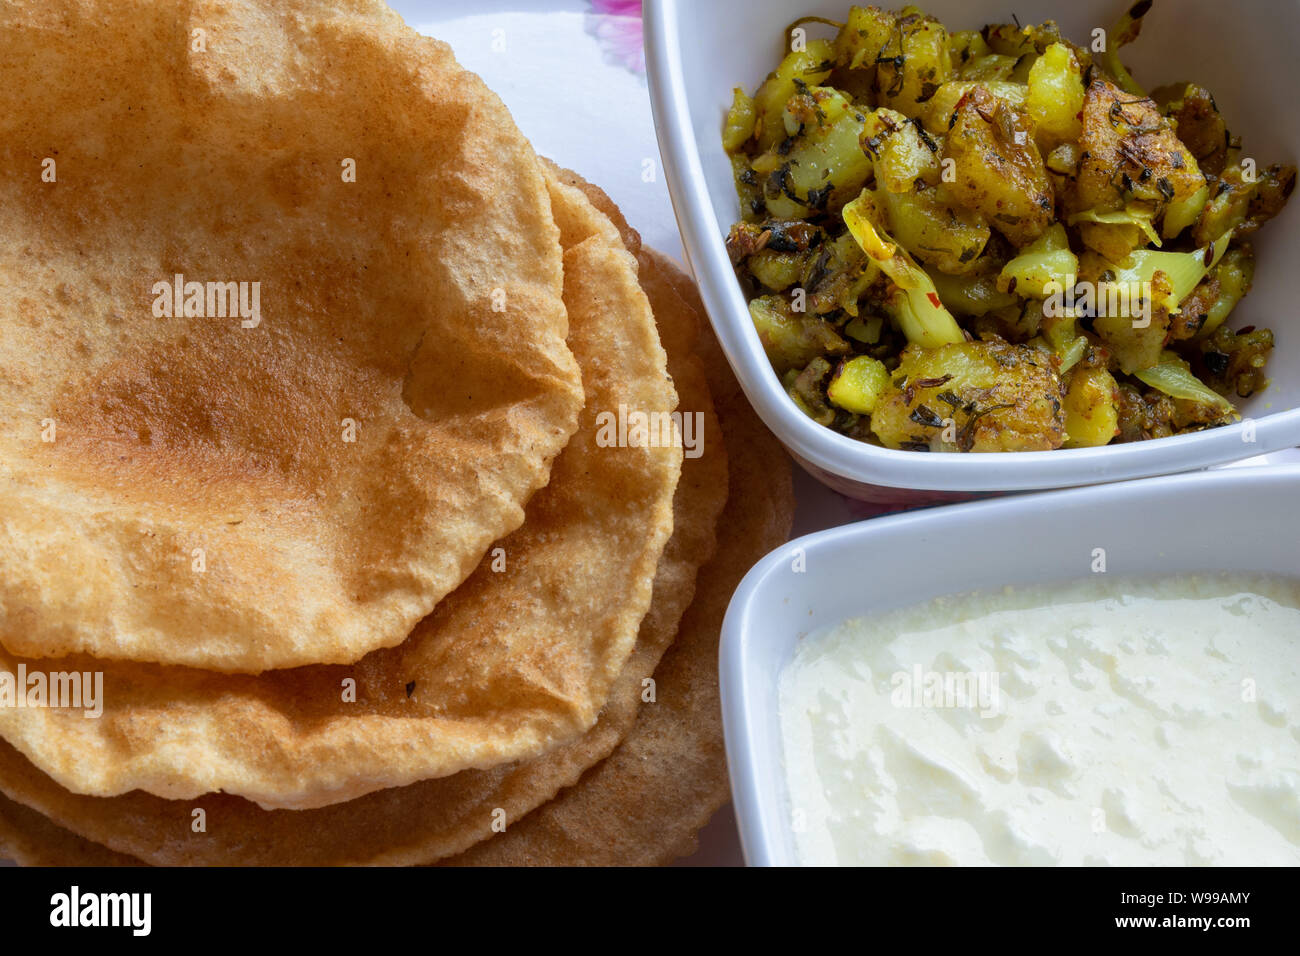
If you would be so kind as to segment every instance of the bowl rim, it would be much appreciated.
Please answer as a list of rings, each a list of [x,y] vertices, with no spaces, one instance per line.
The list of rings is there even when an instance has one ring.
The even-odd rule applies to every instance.
[[[1120,445],[1012,453],[922,453],[888,449],[850,439],[812,421],[795,407],[781,388],[766,357],[726,253],[723,232],[710,200],[699,145],[692,128],[679,39],[681,24],[679,0],[645,0],[645,45],[648,85],[662,161],[688,264],[723,350],[746,395],[762,420],[797,457],[819,469],[850,481],[891,488],[959,492],[1039,490],[1176,473],[1237,461],[1300,445],[1300,408],[1280,410],[1207,431]]]
[[[1266,467],[1225,469],[1043,492],[917,510],[850,523],[796,538],[770,552],[751,569],[735,590],[724,618],[719,647],[719,681],[727,761],[736,820],[747,865],[761,866],[794,865],[786,854],[780,801],[785,795],[785,778],[779,767],[781,739],[763,735],[752,715],[758,713],[760,686],[770,688],[783,670],[772,671],[773,653],[756,650],[754,634],[762,631],[771,619],[762,613],[765,592],[790,594],[791,586],[774,587],[775,575],[787,576],[790,561],[798,553],[810,568],[819,552],[870,549],[873,539],[900,530],[916,541],[932,540],[935,533],[956,516],[991,528],[1010,517],[1020,519],[1047,508],[1058,514],[1064,509],[1102,507],[1124,498],[1140,501],[1153,493],[1166,501],[1189,502],[1194,494],[1248,495],[1252,488],[1300,489],[1300,464]],[[802,576],[799,591],[816,596],[825,577],[809,573]],[[804,634],[794,629],[778,635],[777,644],[792,653]],[[950,582],[935,595],[990,590]],[[1279,537],[1294,534],[1289,524],[1280,521],[1270,526]],[[1160,543],[1152,539],[1146,547],[1159,555]],[[1232,566],[1217,569],[1231,573]]]

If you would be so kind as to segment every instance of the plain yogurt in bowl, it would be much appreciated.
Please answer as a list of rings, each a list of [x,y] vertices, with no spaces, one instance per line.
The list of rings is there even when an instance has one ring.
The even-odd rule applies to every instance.
[[[1039,587],[940,599],[873,618],[855,618],[801,642],[779,680],[782,747],[798,863],[825,865],[1300,865],[1300,653],[1300,581],[1252,575],[1116,580],[1099,576],[1064,587]]]

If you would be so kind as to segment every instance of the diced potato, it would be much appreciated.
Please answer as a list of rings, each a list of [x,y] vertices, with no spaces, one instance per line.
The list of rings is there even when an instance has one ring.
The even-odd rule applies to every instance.
[[[990,237],[990,228],[981,215],[954,203],[942,188],[928,188],[907,193],[895,193],[879,188],[873,193],[886,212],[891,236],[919,261],[946,273],[956,275],[971,271]]]
[[[766,209],[762,196],[762,190],[757,177],[751,167],[748,156],[741,151],[730,155],[733,177],[744,220],[748,222],[758,221],[764,216]]]
[[[1096,72],[1085,96],[1080,144],[1081,158],[1075,187],[1065,199],[1068,213],[1125,209],[1135,202],[1145,204],[1155,213],[1168,202],[1188,199],[1206,183],[1195,160],[1150,99],[1136,99]]]
[[[1175,88],[1167,87],[1153,91],[1152,96],[1158,101],[1167,100],[1163,110],[1170,119],[1179,138],[1195,157],[1201,170],[1208,175],[1218,176],[1226,166],[1229,136],[1226,125],[1211,94],[1206,89],[1195,84],[1181,84]]]
[[[1264,369],[1275,344],[1272,331],[1268,329],[1253,329],[1243,332],[1235,332],[1221,325],[1213,334],[1199,344],[1201,352],[1200,358],[1206,381],[1222,392],[1245,398],[1266,387],[1269,382]]]
[[[799,111],[800,127],[792,147],[781,155],[782,163],[765,185],[764,197],[769,214],[781,219],[801,218],[823,210],[836,208],[858,193],[871,171],[871,161],[858,145],[866,117],[838,91],[817,87],[792,102],[806,102]]]
[[[1072,179],[1077,173],[1079,158],[1078,146],[1073,143],[1062,143],[1053,148],[1045,159],[1045,164],[1049,172]]]
[[[1219,287],[1215,269],[1209,273],[1180,304],[1179,310],[1171,316],[1171,325],[1167,344],[1191,338],[1197,335],[1208,321],[1210,310],[1219,297]]]
[[[799,311],[820,315],[841,312],[856,316],[859,299],[879,274],[878,268],[863,252],[850,234],[846,233],[832,240],[826,239],[822,231],[800,221],[787,222],[769,221],[762,224],[742,223],[733,226],[727,240],[727,247],[733,262],[747,270],[764,289],[801,296]]]
[[[860,248],[851,234],[845,233],[822,246],[809,278],[811,285],[807,290],[807,311],[819,314],[843,311],[852,316],[858,315],[858,300],[879,275],[879,268]]]
[[[949,35],[949,47],[950,55],[954,68],[959,69],[970,60],[989,55],[992,51],[979,32],[973,31],[958,31]]]
[[[791,369],[781,378],[788,394],[800,410],[819,424],[830,426],[835,418],[835,411],[827,401],[825,390],[825,382],[832,369],[830,363],[825,357],[816,357],[802,370]]]
[[[741,149],[753,136],[757,115],[757,109],[754,101],[742,88],[738,87],[733,90],[733,103],[727,114],[723,136],[723,147],[729,152]]]
[[[909,117],[920,117],[923,106],[934,94],[940,85],[952,78],[953,73],[947,31],[940,22],[917,11],[915,7],[907,7],[898,19],[896,29],[884,47],[878,53],[876,72],[876,87],[880,104],[895,109]]]
[[[1003,103],[1012,108],[1022,108],[1027,100],[1028,87],[1022,84],[1002,81],[956,81],[943,84],[926,105],[922,118],[925,127],[935,135],[943,135],[948,132],[953,122],[957,105],[963,97],[978,85],[982,86]]]
[[[877,57],[890,42],[897,30],[898,18],[896,14],[873,7],[852,6],[850,10],[844,27],[837,36],[835,42],[836,64],[848,69],[874,70]]]
[[[986,26],[982,33],[990,48],[995,53],[1019,58],[1028,54],[1043,54],[1052,44],[1063,42],[1060,32],[1054,21],[1048,21],[1038,25],[992,24]]]
[[[807,253],[778,251],[768,248],[750,256],[746,262],[746,267],[765,289],[775,292],[784,291],[800,281],[808,257]]]
[[[1246,219],[1233,233],[1238,238],[1248,236],[1260,228],[1264,223],[1278,214],[1286,204],[1295,187],[1297,176],[1296,166],[1275,164],[1265,169],[1258,177],[1257,188],[1251,199]]]
[[[884,324],[884,318],[878,315],[853,317],[845,326],[844,331],[846,336],[866,345],[874,345],[880,341]]]
[[[1041,151],[1047,152],[1062,143],[1078,141],[1082,128],[1081,117],[1085,96],[1081,67],[1073,51],[1062,43],[1053,43],[1034,63],[1029,72],[1026,105]]]
[[[990,54],[970,60],[959,70],[958,75],[961,80],[981,81],[992,80],[1009,80],[1016,67],[1018,57],[997,54]]]
[[[868,356],[859,356],[841,362],[832,377],[828,390],[828,397],[833,404],[845,410],[859,414],[870,414],[875,408],[879,398],[890,385],[890,375],[884,364]]]
[[[1171,436],[1175,430],[1173,421],[1175,413],[1174,400],[1153,389],[1140,389],[1127,382],[1120,386],[1118,426],[1121,432],[1117,442],[1131,442]]]
[[[1104,368],[1077,367],[1068,375],[1064,403],[1066,439],[1064,447],[1089,447],[1107,445],[1118,433],[1118,386],[1112,375]]]
[[[750,314],[768,357],[778,373],[805,366],[821,355],[843,355],[849,351],[849,345],[838,333],[833,325],[818,316],[793,312],[788,301],[781,296],[764,296],[753,299],[749,304]]]
[[[780,143],[786,136],[783,119],[783,113],[788,102],[797,92],[796,80],[808,86],[820,85],[831,73],[834,50],[829,41],[813,40],[808,42],[804,50],[790,53],[758,89],[754,99],[759,136],[757,146],[758,152],[765,152]]]
[[[1081,220],[1075,217],[1067,217],[1067,221],[1076,226],[1083,246],[1095,251],[1108,261],[1119,262],[1147,244],[1147,236],[1142,227],[1133,222],[1101,222]]]
[[[1193,230],[1192,239],[1199,245],[1206,243],[1213,237],[1240,226],[1245,219],[1251,199],[1257,187],[1257,182],[1247,182],[1241,164],[1235,164],[1224,171],[1217,183],[1214,194],[1204,206]]]
[[[1018,247],[1026,245],[1042,234],[1053,220],[1055,207],[1052,187],[1025,116],[1003,103],[981,86],[976,86],[959,101],[955,114],[956,118],[945,145],[945,157],[955,162],[955,178],[950,187],[960,203],[980,212],[992,226]]]
[[[892,192],[901,193],[912,191],[918,178],[931,186],[940,182],[941,172],[936,141],[899,112],[885,108],[880,108],[869,114],[861,135],[860,144],[864,152],[873,158],[877,183]]]
[[[733,265],[740,265],[746,258],[766,249],[781,252],[798,253],[807,252],[825,240],[825,232],[818,227],[802,220],[778,221],[769,219],[762,222],[743,221],[733,224],[725,241],[729,257]]]
[[[1141,297],[1144,306],[1138,307],[1131,297],[1120,309],[1108,308],[1105,315],[1099,314],[1093,321],[1093,328],[1111,350],[1120,369],[1127,375],[1156,364],[1168,336],[1171,322],[1170,310],[1161,303],[1168,298],[1172,287],[1168,277],[1163,271],[1156,271],[1151,282],[1151,298]],[[1121,288],[1133,288],[1136,294],[1138,287],[1125,283]]]
[[[947,345],[932,350],[909,345],[871,417],[871,429],[887,447],[956,451],[1000,451],[1043,450],[1060,447],[1065,437],[1060,380],[1053,369],[1050,353],[997,340]]]
[[[1296,176],[1295,168],[1275,165],[1256,172],[1254,181],[1250,180],[1241,164],[1234,164],[1226,169],[1218,180],[1212,195],[1204,207],[1192,233],[1193,240],[1200,246],[1231,228],[1238,239],[1250,235],[1282,208],[1294,187]]]

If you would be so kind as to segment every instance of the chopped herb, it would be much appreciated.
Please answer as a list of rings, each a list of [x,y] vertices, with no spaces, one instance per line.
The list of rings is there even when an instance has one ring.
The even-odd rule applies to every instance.
[[[969,452],[973,447],[975,435],[975,429],[980,419],[995,411],[1014,407],[1014,404],[999,404],[972,412],[963,426],[958,432],[957,444],[960,451]]]
[[[910,420],[918,424],[929,427],[942,428],[945,421],[926,405],[921,404],[914,409],[909,416]]]
[[[941,377],[919,379],[914,383],[916,387],[923,388],[934,388],[943,386],[953,379],[953,374],[946,374]]]
[[[1221,352],[1211,351],[1204,354],[1203,359],[1206,366],[1213,375],[1220,376],[1224,375],[1228,370],[1230,359],[1228,355]]]
[[[830,195],[833,190],[833,186],[829,185],[821,188],[814,188],[809,190],[807,205],[811,208],[819,210],[824,210]]]
[[[932,153],[938,153],[938,146],[921,124],[920,120],[914,117],[911,121],[918,133],[922,141]]]

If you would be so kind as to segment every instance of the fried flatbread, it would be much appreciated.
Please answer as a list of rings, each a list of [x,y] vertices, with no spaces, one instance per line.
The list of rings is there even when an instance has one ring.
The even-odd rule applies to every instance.
[[[728,603],[741,578],[762,556],[788,538],[794,507],[789,457],[748,405],[710,333],[704,350],[728,452],[730,494],[719,524],[717,554],[699,573],[694,601],[684,616],[676,639],[655,672],[656,703],[642,703],[634,726],[612,755],[585,773],[578,783],[508,829],[445,863],[460,866],[663,865],[695,851],[698,832],[729,797],[718,683],[717,644]],[[647,268],[669,270],[660,279],[675,286],[675,266],[653,252],[641,261],[643,281],[650,287],[656,280],[646,278]]]
[[[656,703],[641,705],[630,733],[610,756],[550,802],[486,842],[444,862],[450,865],[602,865],[663,864],[694,851],[698,831],[727,798],[727,783],[716,677],[716,644],[727,605],[738,581],[761,555],[786,539],[794,511],[788,458],[747,405],[710,333],[702,349],[714,388],[723,396],[722,420],[730,453],[730,497],[719,524],[717,556],[701,571],[693,602],[682,620],[677,639],[656,670]],[[0,849],[28,862],[80,864],[137,862],[73,834],[24,807],[0,799]],[[641,256],[641,280],[648,289],[660,288],[654,300],[661,323],[673,300],[661,298],[663,287],[672,288],[690,308],[699,308],[691,287],[670,262],[648,249]],[[41,790],[44,806],[57,806],[84,830],[87,817],[102,818],[93,805],[119,801],[50,801],[51,783],[25,787],[28,797]],[[27,764],[0,744],[1,780]],[[21,844],[13,833],[14,810],[33,822]],[[260,833],[262,841],[274,842],[280,834],[273,827]],[[24,775],[40,777],[28,763]],[[257,853],[249,849],[245,860],[256,861]]]
[[[135,789],[181,801],[220,791],[245,797],[267,808],[309,809],[351,800],[368,793],[532,757],[579,737],[594,724],[629,656],[649,606],[655,571],[672,527],[673,496],[683,462],[680,437],[674,432],[643,444],[611,444],[602,421],[628,412],[667,413],[677,406],[649,303],[637,283],[637,267],[614,228],[575,190],[554,182],[551,189],[566,211],[565,296],[571,321],[569,343],[578,359],[588,400],[577,434],[554,463],[551,483],[531,500],[525,525],[490,551],[479,568],[396,648],[374,652],[352,667],[306,667],[251,676],[216,674],[185,668],[73,658],[22,661],[30,671],[103,669],[106,707],[98,720],[68,710],[0,708],[0,734],[54,779],[43,789],[50,800],[74,801],[73,793],[112,797]],[[63,821],[76,817],[39,802],[18,787],[35,779],[18,765],[0,769],[0,785]],[[15,672],[20,661],[0,652],[0,669]]]
[[[60,803],[45,803],[83,834],[156,865],[306,865],[426,863],[462,851],[491,835],[496,811],[505,823],[517,820],[579,779],[583,771],[610,753],[634,722],[645,683],[676,633],[681,616],[693,597],[697,568],[713,555],[716,525],[727,491],[726,457],[702,364],[694,355],[700,318],[674,297],[658,293],[650,299],[684,415],[698,410],[703,432],[692,431],[693,444],[703,453],[686,459],[675,494],[673,533],[656,570],[652,603],[638,633],[637,644],[595,726],[584,736],[530,761],[383,790],[345,803],[313,810],[264,810],[236,796],[210,795],[198,801],[210,821],[205,833],[194,833],[189,825],[194,804],[135,793],[113,798],[78,798]],[[593,209],[566,189],[557,190],[556,210],[579,236]],[[41,778],[29,767],[24,775],[33,786]],[[21,784],[16,792],[31,794]]]
[[[490,544],[522,524],[526,500],[547,481],[551,461],[573,433],[582,401],[580,374],[565,341],[561,253],[544,183],[529,146],[496,96],[455,62],[447,45],[417,35],[379,0],[48,0],[0,7],[0,396],[0,643],[17,655],[49,657],[75,653],[247,673],[306,664],[354,662],[373,649],[394,646],[477,566]]]
[[[26,866],[77,866],[81,867],[112,866],[140,866],[140,862],[132,857],[114,852],[58,826],[38,812],[0,795],[0,859],[7,859]]]

